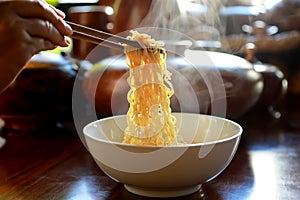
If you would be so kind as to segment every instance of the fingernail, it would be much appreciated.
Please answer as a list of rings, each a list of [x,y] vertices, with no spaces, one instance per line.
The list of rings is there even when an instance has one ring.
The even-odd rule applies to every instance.
[[[64,39],[65,43],[69,46],[71,43],[71,39],[68,37],[64,37]]]
[[[58,14],[59,12],[59,15],[63,18],[67,17],[66,16],[64,12],[56,8],[55,8],[57,12]]]
[[[65,27],[69,35],[71,35],[73,32],[72,28],[66,23],[64,23],[65,25]]]

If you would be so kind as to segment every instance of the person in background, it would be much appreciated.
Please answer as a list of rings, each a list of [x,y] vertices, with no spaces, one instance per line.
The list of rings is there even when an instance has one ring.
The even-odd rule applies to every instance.
[[[34,55],[41,51],[54,49],[58,46],[67,47],[70,43],[70,39],[65,36],[70,36],[72,33],[72,29],[64,20],[65,14],[61,11],[41,0],[0,0],[0,93],[6,89],[9,86],[22,70],[27,61]]]

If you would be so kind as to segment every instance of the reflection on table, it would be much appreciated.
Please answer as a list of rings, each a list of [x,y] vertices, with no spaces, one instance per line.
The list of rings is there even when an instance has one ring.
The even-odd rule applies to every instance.
[[[0,149],[0,199],[74,199],[150,199],[132,194],[126,191],[122,185],[114,181],[107,176],[97,167],[89,153],[80,140],[71,124],[70,128],[58,128],[45,134],[14,134],[8,133],[6,137],[7,141],[4,147]],[[300,121],[299,103],[300,97],[294,96],[288,96],[281,106],[282,118],[278,120],[273,118],[266,112],[254,110],[237,121],[245,128],[237,153],[228,167],[214,180],[203,185],[202,190],[191,195],[174,199],[259,199],[300,199]]]

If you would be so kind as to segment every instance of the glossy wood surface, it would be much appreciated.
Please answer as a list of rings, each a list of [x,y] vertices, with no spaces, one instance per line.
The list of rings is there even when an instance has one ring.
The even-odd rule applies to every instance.
[[[122,199],[126,200],[149,199],[132,194],[126,191],[122,185],[117,183],[105,175],[97,166],[81,142],[76,132],[71,129],[57,129],[47,134],[27,134],[23,135],[7,134],[7,144],[0,150],[0,200],[7,200],[57,200],[81,200]],[[267,200],[293,200],[300,199],[300,97],[288,97],[280,108],[283,116],[280,120],[276,120],[260,110],[255,112],[249,113],[238,121],[245,129],[237,153],[225,171],[212,181],[203,185],[201,192],[174,199],[195,199],[230,200],[234,199],[243,200],[249,199],[258,200],[262,199]]]

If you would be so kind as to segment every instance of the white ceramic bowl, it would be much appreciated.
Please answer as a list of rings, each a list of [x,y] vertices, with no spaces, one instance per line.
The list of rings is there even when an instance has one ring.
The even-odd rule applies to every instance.
[[[122,143],[123,133],[127,125],[127,120],[125,115],[106,118],[93,122],[85,126],[83,130],[88,148],[95,161],[102,171],[114,180],[124,184],[125,188],[131,192],[140,195],[154,197],[172,197],[190,194],[199,190],[202,184],[213,179],[225,169],[232,159],[237,149],[242,132],[241,126],[234,122],[226,119],[207,115],[180,113],[173,113],[176,117],[180,136],[187,144],[182,144],[160,147],[131,145]]]

